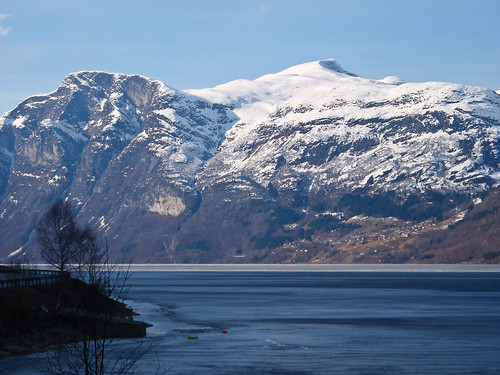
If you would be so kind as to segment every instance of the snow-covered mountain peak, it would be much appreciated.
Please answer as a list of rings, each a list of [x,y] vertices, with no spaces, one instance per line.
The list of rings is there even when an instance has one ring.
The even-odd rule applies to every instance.
[[[83,146],[86,154],[98,156],[107,152],[116,156],[121,155],[137,143],[162,160],[163,173],[174,172],[185,177],[176,179],[184,183],[188,183],[201,168],[207,159],[212,156],[223,139],[226,131],[237,119],[234,114],[224,108],[214,107],[212,103],[184,92],[170,88],[163,83],[143,76],[111,73],[96,71],[82,71],[67,75],[57,90],[49,94],[30,97],[0,118],[0,131],[4,128],[13,130],[27,139],[36,139],[41,132],[52,134],[64,144],[78,143],[80,153]],[[6,151],[13,152],[12,147]],[[71,157],[80,157],[76,154]]]
[[[74,83],[78,83],[82,85],[94,86],[98,85],[103,86],[111,86],[112,84],[121,83],[129,79],[138,79],[144,81],[150,82],[154,82],[160,85],[165,85],[160,81],[156,81],[144,76],[135,74],[131,75],[120,73],[115,73],[103,71],[79,71],[70,73],[62,80],[62,85]]]
[[[496,155],[489,158],[487,148],[496,149],[500,116],[500,98],[492,91],[484,88],[441,82],[405,83],[398,77],[390,76],[380,80],[367,79],[346,73],[335,60],[325,60],[298,65],[274,74],[269,74],[252,81],[235,81],[209,89],[189,91],[208,100],[231,105],[240,120],[228,133],[217,154],[202,173],[207,184],[218,179],[222,169],[231,175],[243,174],[264,185],[276,178],[279,168],[269,160],[287,160],[287,174],[312,181],[310,188],[319,190],[330,183],[348,190],[364,186],[371,177],[379,179],[379,188],[403,191],[435,189],[450,191],[462,189],[486,189],[483,185],[469,183],[478,175],[488,175],[487,181],[500,181]],[[288,183],[284,180],[277,184],[283,187]],[[311,154],[319,159],[311,162]],[[431,160],[434,166],[427,167]],[[418,153],[424,148],[429,151]],[[483,141],[471,141],[478,138]]]
[[[186,90],[186,92],[202,97],[213,102],[230,104],[236,108],[245,107],[246,105],[258,102],[264,105],[269,104],[275,104],[296,95],[299,91],[309,90],[312,86],[320,90],[324,89],[328,91],[335,86],[348,85],[352,83],[352,80],[364,80],[343,69],[335,59],[328,60],[314,61],[293,66],[277,73],[267,74],[254,80],[239,79],[223,84],[217,86],[213,88]]]
[[[211,88],[186,91],[213,102],[231,105],[243,123],[254,123],[264,121],[268,115],[287,107],[286,113],[301,117],[310,113],[312,109],[325,115],[341,118],[382,118],[386,119],[419,113],[425,113],[432,107],[453,116],[457,110],[462,113],[472,113],[498,120],[500,116],[497,106],[500,101],[493,91],[483,88],[443,82],[406,83],[400,77],[390,76],[380,80],[368,79],[348,73],[334,60],[322,60],[294,66],[277,73],[265,75],[254,80],[237,80]],[[305,106],[310,110],[304,111]]]
[[[298,75],[307,76],[320,77],[324,78],[333,73],[338,74],[343,74],[355,77],[358,76],[345,70],[336,60],[332,59],[328,59],[326,60],[314,61],[293,66],[282,71],[276,74],[281,75]]]
[[[106,96],[116,92],[127,93],[139,105],[146,105],[156,97],[167,95],[176,95],[179,91],[167,86],[163,82],[155,80],[139,75],[129,75],[118,73],[111,73],[100,71],[81,71],[79,72],[71,73],[66,76],[61,85],[61,89],[68,88],[72,91],[78,91],[87,89],[96,90]]]

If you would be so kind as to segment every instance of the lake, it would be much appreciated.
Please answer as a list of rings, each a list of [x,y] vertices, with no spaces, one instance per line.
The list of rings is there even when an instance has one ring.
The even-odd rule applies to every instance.
[[[225,266],[190,269],[176,268],[168,272],[150,266],[132,275],[129,304],[141,314],[141,319],[154,324],[145,340],[153,348],[139,364],[145,374],[153,373],[159,362],[171,370],[167,374],[273,374],[498,374],[500,369],[500,273],[498,267],[486,269],[494,272],[465,272],[460,268],[440,268],[438,272],[422,272],[423,268],[411,268],[415,272],[388,271],[382,268],[358,270],[354,268],[276,268],[257,271],[248,269],[233,271]],[[38,355],[21,358],[12,358],[0,361],[0,374],[36,374],[32,366],[37,363]],[[135,345],[139,340],[123,340],[121,345]],[[188,336],[197,336],[197,340],[187,340]]]

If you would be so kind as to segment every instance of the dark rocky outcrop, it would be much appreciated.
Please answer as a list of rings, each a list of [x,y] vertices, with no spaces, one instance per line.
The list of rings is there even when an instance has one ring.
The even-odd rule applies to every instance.
[[[43,285],[9,288],[0,288],[0,301],[2,301],[0,308],[0,357],[26,354],[54,349],[61,345],[80,340],[82,336],[82,328],[86,325],[90,324],[107,337],[114,338],[136,338],[145,336],[148,323],[133,320],[135,313],[124,304],[100,295],[95,301],[92,308],[92,318],[88,317],[88,304],[89,286],[81,281],[69,278],[64,282],[61,307],[56,309],[58,290],[58,283],[51,283]]]

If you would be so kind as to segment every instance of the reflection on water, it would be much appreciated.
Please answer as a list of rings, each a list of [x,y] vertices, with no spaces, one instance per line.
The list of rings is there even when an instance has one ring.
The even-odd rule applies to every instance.
[[[131,279],[130,304],[141,313],[141,318],[155,325],[149,331],[154,348],[141,363],[143,373],[153,373],[159,361],[172,368],[169,374],[457,374],[496,374],[500,366],[500,272],[441,272],[437,273],[409,272],[176,272],[144,271],[135,273]],[[0,373],[9,367],[11,374],[29,374],[29,360],[9,359],[0,362]],[[124,340],[122,345],[135,345],[135,340]],[[197,340],[187,340],[188,336],[197,336]]]

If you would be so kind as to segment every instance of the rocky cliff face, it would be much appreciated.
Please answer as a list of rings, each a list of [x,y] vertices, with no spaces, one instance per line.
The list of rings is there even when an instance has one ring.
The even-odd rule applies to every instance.
[[[0,203],[1,257],[34,250],[33,230],[56,197],[68,197],[77,208],[79,219],[100,228],[112,244],[116,257],[135,253],[135,261],[196,262],[275,261],[291,260],[289,250],[322,242],[321,253],[337,254],[339,249],[329,234],[346,235],[364,225],[348,222],[351,216],[392,217],[414,222],[447,220],[474,200],[497,188],[500,178],[500,96],[491,90],[449,83],[406,83],[395,76],[371,81],[348,72],[332,59],[300,65],[253,81],[239,80],[209,89],[181,92],[142,77],[94,72],[70,74],[55,93],[29,98],[0,119]],[[314,261],[312,251],[300,261]]]
[[[68,197],[74,204],[81,220],[100,228],[111,240],[119,236],[120,249],[125,252],[140,244],[144,236],[155,237],[161,242],[161,228],[176,220],[171,220],[187,214],[198,204],[200,198],[194,188],[195,177],[216,151],[226,132],[237,119],[233,113],[197,97],[169,88],[162,83],[141,77],[97,72],[83,72],[69,75],[54,93],[30,98],[2,117],[0,122],[1,166],[1,182],[0,229],[2,233],[1,251],[3,256],[26,245],[33,249],[32,232],[56,197]],[[150,251],[145,250],[142,257]]]

